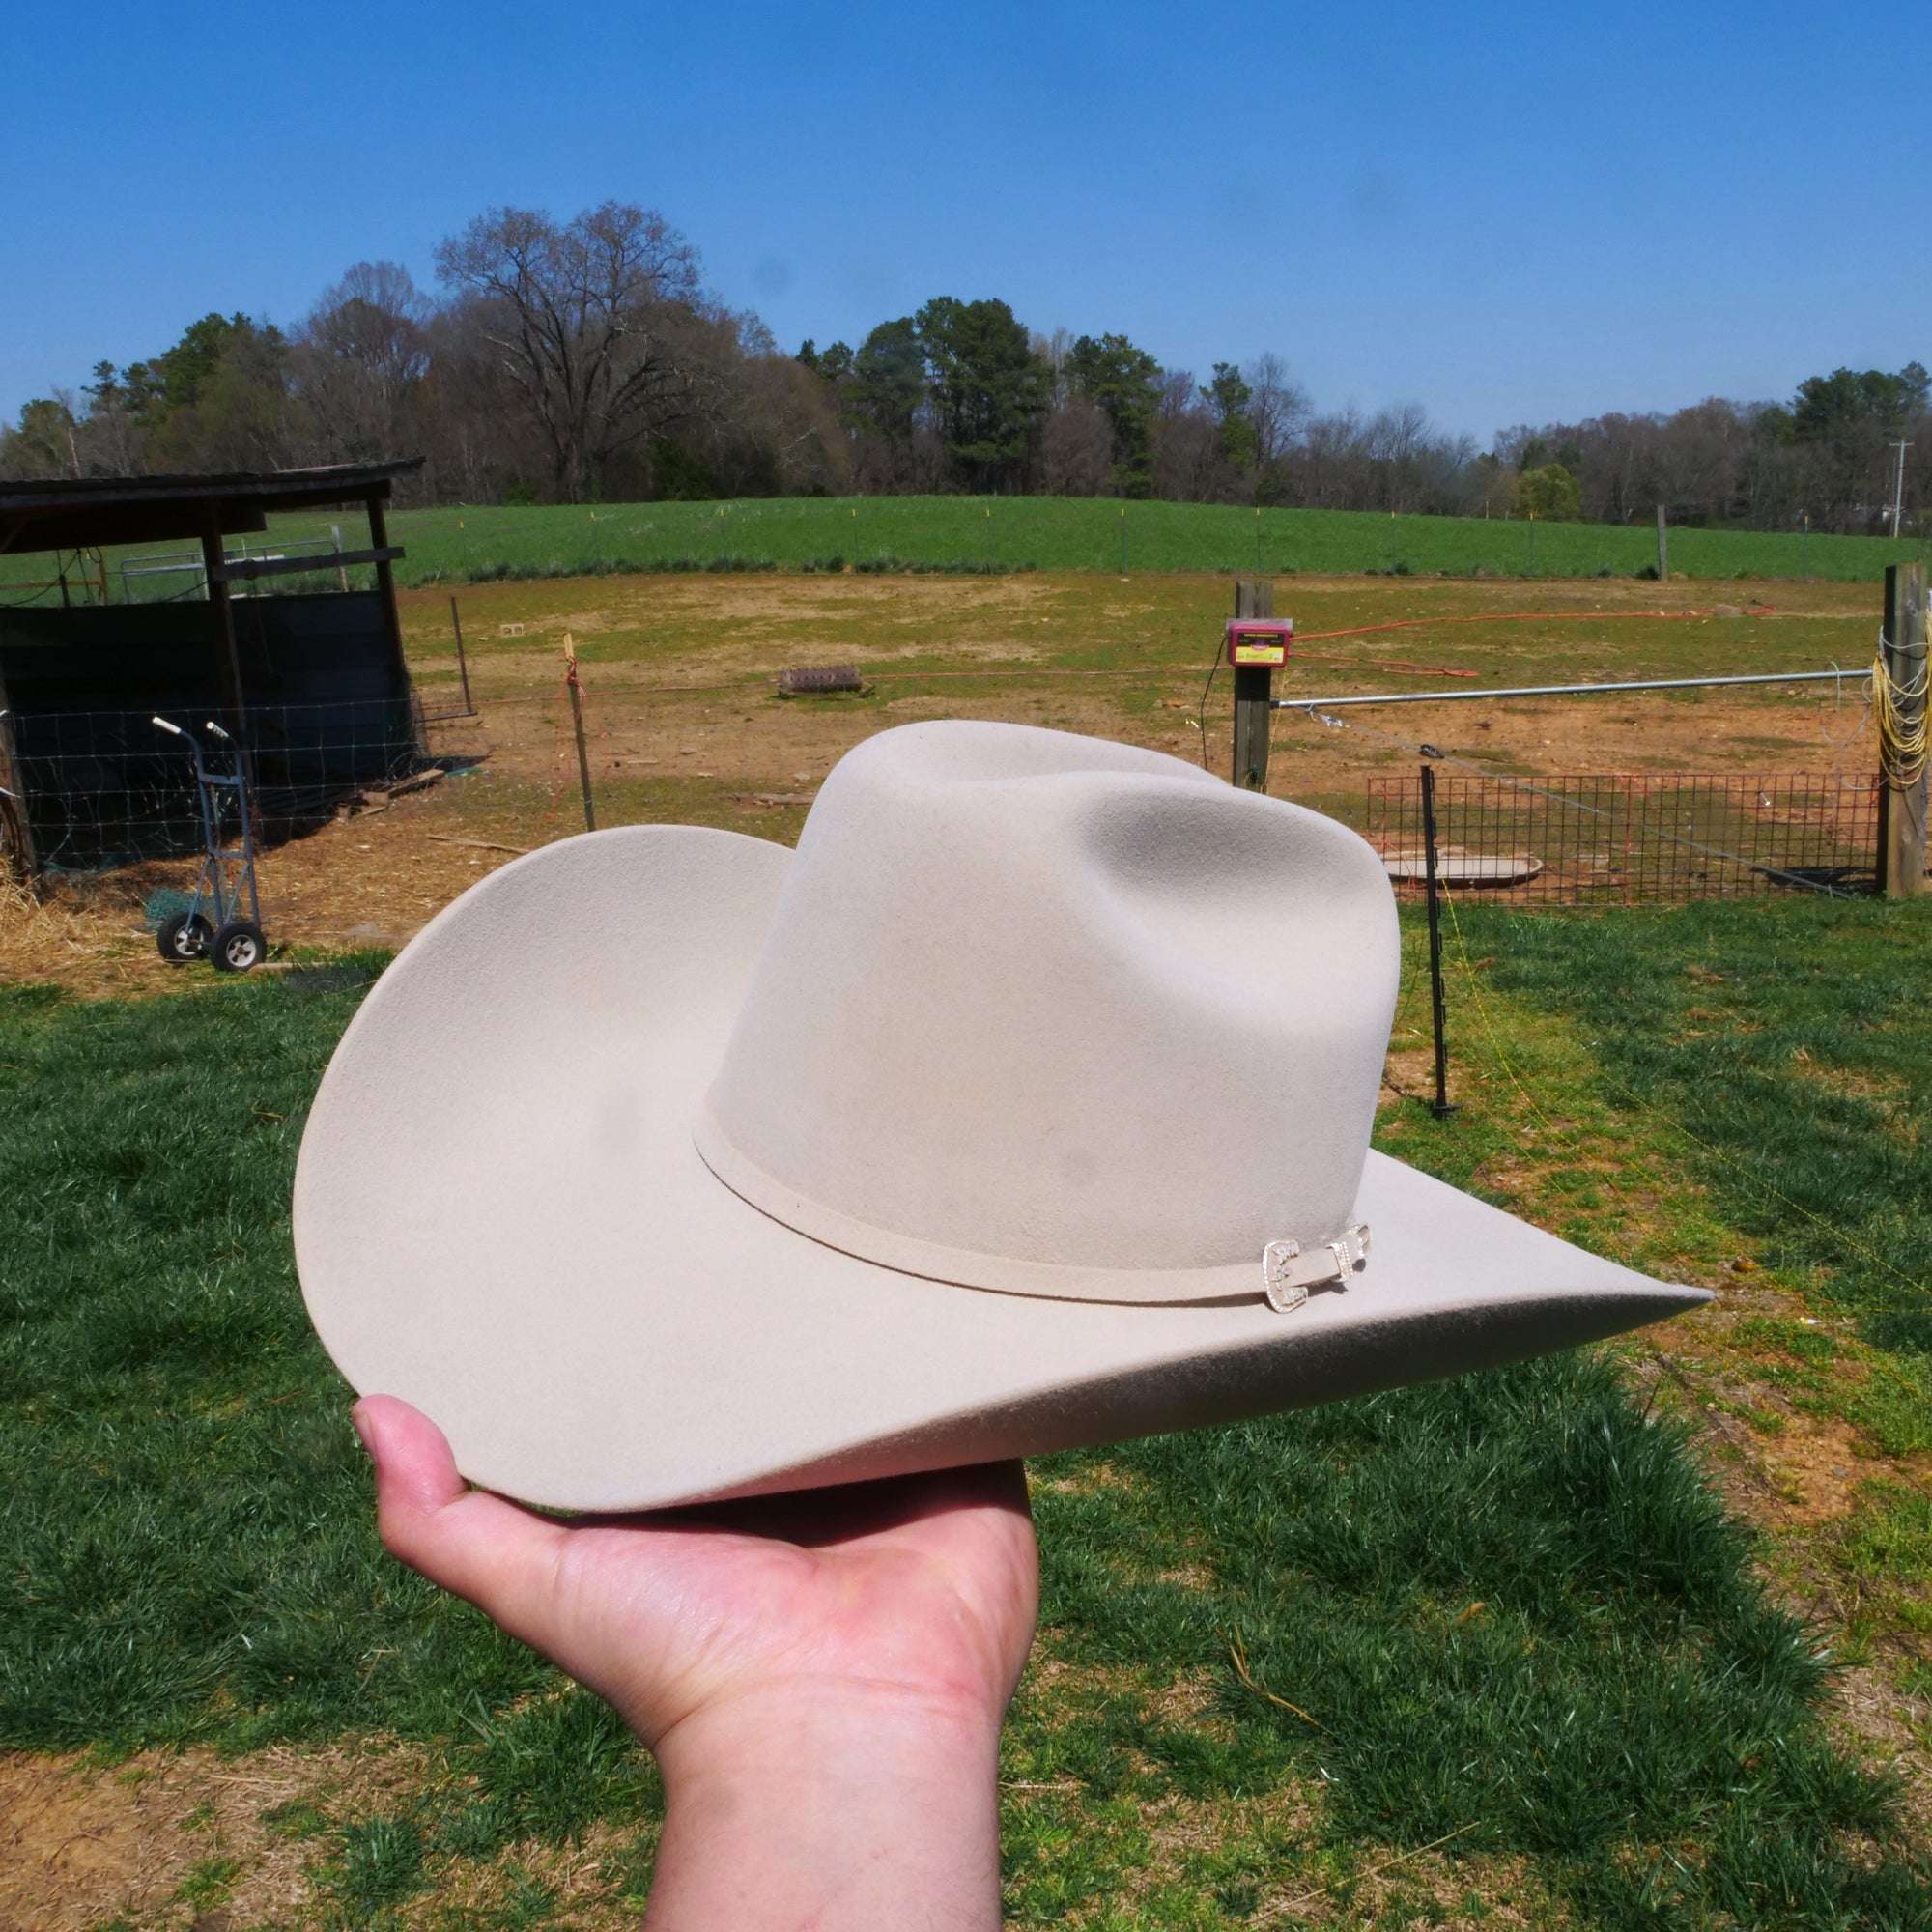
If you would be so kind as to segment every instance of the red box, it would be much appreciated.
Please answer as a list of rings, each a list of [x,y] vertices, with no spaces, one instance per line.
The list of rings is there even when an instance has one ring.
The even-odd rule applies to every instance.
[[[1293,632],[1293,619],[1236,618],[1229,620],[1226,628],[1228,662],[1235,667],[1280,667],[1286,664]]]

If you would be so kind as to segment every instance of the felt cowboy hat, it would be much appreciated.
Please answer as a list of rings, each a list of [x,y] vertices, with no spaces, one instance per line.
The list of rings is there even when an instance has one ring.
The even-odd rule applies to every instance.
[[[1236,789],[1164,754],[1026,726],[940,721],[881,732],[843,758],[822,784],[796,850],[717,829],[651,825],[576,837],[513,862],[454,901],[405,949],[367,997],[327,1069],[307,1122],[294,1195],[296,1254],[312,1321],[351,1383],[406,1398],[440,1424],[469,1480],[544,1506],[615,1511],[779,1491],[1081,1445],[1267,1412],[1523,1358],[1632,1328],[1709,1298],[1632,1273],[1368,1149],[1399,975],[1398,921],[1380,862],[1356,834],[1308,810]]]

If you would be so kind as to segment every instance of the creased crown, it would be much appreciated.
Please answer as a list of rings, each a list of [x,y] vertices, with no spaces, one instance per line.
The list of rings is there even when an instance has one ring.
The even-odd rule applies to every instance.
[[[951,721],[908,725],[870,738],[838,764],[816,798],[696,1135],[706,1159],[724,1182],[802,1232],[887,1264],[980,1286],[1051,1294],[1055,1278],[1145,1275],[1154,1286],[1128,1298],[1159,1298],[1156,1278],[1253,1265],[1268,1241],[1332,1241],[1347,1226],[1361,1178],[1397,988],[1400,950],[1392,895],[1378,859],[1354,833],[1308,810],[1236,790],[1176,759],[1103,741],[1014,725]]]

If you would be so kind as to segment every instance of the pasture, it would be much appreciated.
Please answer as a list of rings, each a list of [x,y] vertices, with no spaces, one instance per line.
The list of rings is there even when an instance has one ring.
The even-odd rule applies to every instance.
[[[785,840],[795,837],[817,782],[850,745],[885,725],[937,716],[989,717],[1094,732],[1229,768],[1230,680],[1216,677],[1200,730],[1206,673],[1233,601],[1228,580],[1208,574],[1117,578],[1043,572],[995,578],[663,575],[488,583],[459,594],[476,718],[435,726],[438,750],[485,754],[484,764],[433,789],[270,852],[262,872],[270,935],[296,947],[397,945],[484,868],[582,827],[561,654],[568,635],[580,656],[592,786],[601,824],[668,820],[717,824]],[[1545,584],[1303,577],[1277,583],[1277,609],[1295,617],[1305,640],[1276,689],[1288,696],[1867,666],[1879,618],[1870,587],[1836,584],[1656,585],[1614,580]],[[1412,772],[1423,739],[1492,772],[1869,770],[1873,755],[1859,686],[1800,686],[1355,711],[1344,731],[1285,713],[1275,718],[1271,789],[1360,824],[1369,777]],[[157,885],[179,885],[185,868],[166,865],[64,882],[47,908],[0,929],[0,970],[112,989],[156,986],[166,975],[142,930],[141,909]],[[448,592],[403,594],[405,645],[430,713],[461,708]],[[856,661],[872,688],[863,696],[780,698],[772,680],[784,664]]]
[[[1656,564],[1655,529],[1648,524],[1615,526],[1089,498],[946,497],[763,497],[732,501],[537,506],[456,506],[394,511],[390,537],[409,551],[396,575],[403,586],[472,584],[496,580],[707,571],[1009,573],[1013,572],[1330,574],[1562,579],[1633,576]],[[1887,564],[1921,555],[1917,540],[1686,527],[1669,533],[1670,572],[1699,582],[1750,579],[1876,582]],[[327,539],[332,519],[311,515],[273,520],[271,542]],[[46,557],[0,557],[0,591],[54,574]],[[186,580],[149,576],[113,583],[112,596],[174,594]],[[122,565],[177,546],[145,546],[107,554],[110,580]]]
[[[1932,1452],[1926,907],[1803,901],[1526,916],[1459,901],[1448,938],[1457,1117],[1439,1123],[1416,1103],[1429,1059],[1416,922],[1377,1136],[1384,1149],[1631,1264],[1720,1290],[1715,1309],[1605,1350],[1250,1426],[1043,1461],[1031,1471],[1046,1566],[1042,1633],[1009,1729],[1003,1771],[1009,1923],[1088,1926],[1932,1926],[1932,1528],[1923,1503]],[[0,1921],[53,1932],[193,1926],[594,1927],[631,1922],[649,1878],[655,1776],[600,1705],[381,1555],[341,1386],[302,1321],[287,1245],[287,1183],[307,1100],[330,1047],[391,949],[480,871],[581,826],[560,672],[566,632],[581,653],[600,824],[682,818],[791,839],[819,779],[860,735],[914,717],[992,716],[1089,730],[1195,756],[1205,666],[1232,598],[1225,578],[1038,572],[1001,577],[665,575],[489,583],[461,600],[480,719],[440,727],[486,762],[274,852],[264,870],[269,924],[290,969],[235,984],[161,966],[140,913],[167,867],[68,884],[43,906],[0,908],[0,1362],[11,1487],[0,1542]],[[1877,622],[1870,587],[1750,583],[1723,593],[1600,580],[1561,585],[1300,577],[1276,589],[1305,634],[1402,621],[1415,628],[1310,641],[1288,691],[1526,682],[1864,664]],[[1371,773],[1411,766],[1421,737],[1501,771],[1795,769],[1872,756],[1861,711],[1820,686],[1410,708],[1341,732],[1277,718],[1273,789],[1346,813]],[[405,597],[406,641],[432,710],[456,687],[445,593]],[[781,700],[768,680],[782,663],[859,661],[867,695]],[[1207,754],[1227,766],[1226,675],[1208,703]]]

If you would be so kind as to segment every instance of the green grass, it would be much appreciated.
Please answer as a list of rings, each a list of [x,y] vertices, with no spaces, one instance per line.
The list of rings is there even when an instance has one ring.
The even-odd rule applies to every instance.
[[[1932,1925],[1923,1856],[1902,1840],[1889,1787],[1833,1750],[1818,1717],[1827,1667],[1815,1642],[1753,1580],[1751,1542],[1706,1488],[1679,1427],[1633,1398],[1608,1356],[1582,1354],[1289,1417],[1043,1462],[1035,1472],[1046,1574],[1042,1644],[1007,1738],[1009,1911],[1014,1922],[1219,1927],[1305,1891],[1403,1925],[1428,1907],[1427,1871],[1498,1899],[1543,1900],[1605,1927]],[[603,1874],[611,1900],[645,1889],[658,1798],[653,1772],[604,1707],[380,1552],[342,1388],[302,1320],[287,1240],[286,1193],[306,1099],[367,974],[342,972],[211,985],[132,1005],[85,1004],[24,988],[0,992],[0,1424],[10,1483],[0,1513],[0,1745],[68,1749],[388,1736],[428,1753],[434,1773],[374,1814],[291,1813],[335,1923],[381,1926],[464,1870],[510,1870],[503,1923],[544,1924],[554,1914],[543,1873],[502,1861],[571,1841],[602,1819],[621,1829]],[[1525,960],[1588,930],[1614,1000],[1628,952],[1607,921],[1522,923]],[[1924,1524],[1907,1517],[1864,1560],[1906,1578],[1926,1564]],[[1305,1721],[1240,1683],[1229,1637],[1243,1643],[1256,1683],[1304,1708]],[[1450,1844],[1378,1880],[1370,1867],[1452,1833]],[[1422,1139],[1453,1165],[1456,1125]],[[1793,952],[1831,942],[1821,919]]]
[[[1932,1368],[1932,1029],[1923,990],[1932,975],[1932,904],[1797,900],[1773,904],[1717,903],[1554,919],[1466,909],[1460,916],[1468,947],[1494,957],[1488,977],[1500,993],[1563,1015],[1586,1037],[1611,1102],[1635,1114],[1661,1109],[1685,1163],[1729,1223],[1750,1237],[1769,1267],[1856,1320],[1861,1337],[1892,1353],[1914,1378]],[[1894,1453],[1932,1449],[1932,1408],[1895,1417]],[[1932,1375],[1918,1400],[1932,1402]]]
[[[1567,578],[1634,574],[1656,562],[1655,532],[1648,526],[1536,524],[1514,521],[1308,510],[1048,497],[900,497],[524,507],[458,507],[402,511],[390,517],[390,538],[408,550],[396,575],[403,586],[642,570],[883,568],[990,571],[1403,573]],[[1918,543],[1866,538],[1795,534],[1686,528],[1670,533],[1672,573],[1700,580],[1812,577],[1840,582],[1876,581],[1887,564],[1921,555]],[[356,547],[353,516],[275,519],[272,534],[283,541],[323,535],[345,517],[345,542]],[[25,556],[0,560],[0,586],[48,578],[48,558]],[[137,586],[144,597],[178,591],[191,580],[150,577]],[[131,551],[109,553],[112,570]],[[147,545],[144,554],[180,546]]]
[[[1450,951],[1454,1049],[1476,1089],[1475,1135],[1406,1122],[1419,1141],[1463,1140],[1463,1179],[1495,1182],[1499,1156],[1521,1161],[1533,1133],[1544,1213],[1565,1198],[1580,1203],[1578,1234],[1614,1249],[1637,1208],[1652,1248],[1631,1256],[1668,1268],[1671,1248],[1714,1277],[1733,1244],[1810,1310],[1810,1324],[1781,1316],[1744,1319],[1715,1375],[1690,1378],[1696,1402],[1739,1418],[1774,1444],[1788,1416],[1848,1425],[1856,1438],[1848,1510],[1780,1551],[1778,1567],[1792,1589],[1830,1605],[1842,1654],[1880,1664],[1903,1694],[1932,1696],[1924,1638],[1932,1632],[1932,1525],[1923,1487],[1932,1435],[1932,1030],[1922,992],[1932,966],[1932,904],[1791,900],[1547,917],[1463,907]],[[1499,1046],[1524,1090],[1500,1073]],[[1660,1201],[1658,1176],[1678,1192]]]
[[[1825,1669],[1819,1652],[1750,1578],[1747,1539],[1704,1487],[1678,1430],[1633,1404],[1605,1358],[1575,1355],[1275,1421],[1126,1446],[1104,1459],[1113,1480],[1046,1509],[1046,1621],[1065,1632],[1068,1662],[1160,1679],[1210,1667],[1216,1709],[1232,1721],[1218,1738],[1119,1702],[1104,1722],[1017,1728],[1014,1756],[1030,1778],[1074,1777],[1091,1798],[1213,1801],[1297,1779],[1320,1795],[1325,1842],[1300,1861],[1315,1882],[1332,1851],[1363,1844],[1420,1845],[1456,1833],[1463,1854],[1521,1855],[1593,1926],[1693,1924],[1715,1910],[1754,1922],[1827,1923],[1839,1911],[1868,1922],[1916,1922],[1926,1902],[1896,1867],[1869,1882],[1856,1874],[1836,1834],[1886,1833],[1886,1796],[1829,1748],[1811,1717]],[[1259,1874],[1218,1912],[1174,1916],[1189,1879],[1150,1922],[1225,1924],[1261,1902]],[[1239,1635],[1256,1682],[1302,1706],[1305,1719],[1249,1692],[1228,1664],[1225,1633]],[[1086,1797],[1066,1801],[1065,1823],[1076,1823]],[[1078,1475],[1091,1457],[1053,1464]]]

